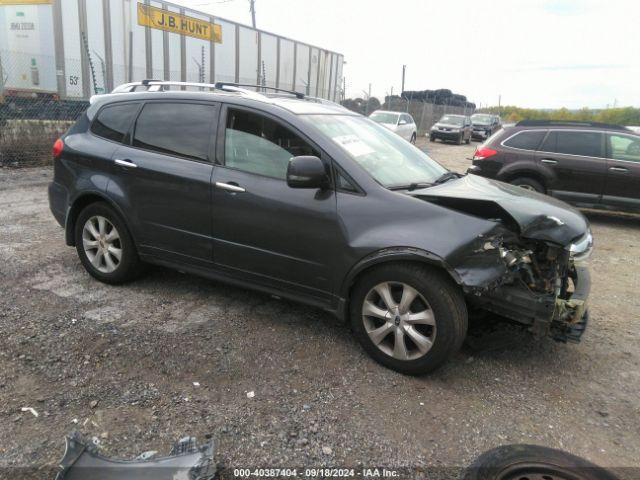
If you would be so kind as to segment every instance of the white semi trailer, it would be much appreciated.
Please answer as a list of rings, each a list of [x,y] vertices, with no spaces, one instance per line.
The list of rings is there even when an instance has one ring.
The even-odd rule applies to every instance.
[[[87,99],[92,95],[107,92],[120,84],[147,78],[209,83],[219,81],[261,85],[299,91],[314,96],[336,101],[340,101],[343,63],[341,54],[293,40],[164,1],[146,0],[0,0],[0,95],[49,94],[64,99]]]

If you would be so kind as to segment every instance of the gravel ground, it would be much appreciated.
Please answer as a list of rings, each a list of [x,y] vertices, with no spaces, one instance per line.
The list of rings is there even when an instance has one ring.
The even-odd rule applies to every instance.
[[[510,325],[474,326],[474,336],[452,362],[426,378],[409,378],[378,366],[363,353],[346,328],[324,312],[261,294],[156,267],[133,284],[116,288],[98,283],[84,272],[74,250],[64,245],[63,232],[47,209],[46,186],[52,173],[49,169],[0,170],[0,384],[0,467],[52,466],[63,454],[63,437],[74,428],[99,439],[103,453],[127,458],[151,449],[166,453],[172,441],[188,433],[201,438],[211,432],[217,443],[216,461],[232,467],[372,466],[438,468],[463,466],[486,449],[509,443],[532,443],[565,449],[608,467],[640,467],[640,326],[639,309],[640,217],[620,214],[588,213],[598,245],[592,260],[591,324],[580,345],[561,345],[549,340],[536,341]],[[459,146],[423,143],[434,158],[453,169],[465,171],[476,144]],[[40,416],[21,411],[22,406],[35,408]],[[437,470],[452,476],[456,470]]]

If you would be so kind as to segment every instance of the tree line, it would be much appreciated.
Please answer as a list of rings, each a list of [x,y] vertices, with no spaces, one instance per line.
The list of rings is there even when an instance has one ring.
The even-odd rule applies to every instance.
[[[630,126],[640,126],[640,108],[628,107],[597,109],[584,108],[577,110],[570,110],[566,108],[551,110],[521,108],[516,106],[505,106],[499,107],[495,106],[481,109],[475,113],[485,113],[500,114],[504,122],[517,122],[524,119],[539,120],[589,121],[623,125]]]

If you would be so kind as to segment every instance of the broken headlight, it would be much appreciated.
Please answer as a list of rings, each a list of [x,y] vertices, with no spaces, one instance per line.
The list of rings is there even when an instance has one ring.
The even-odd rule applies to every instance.
[[[587,260],[590,256],[592,252],[593,248],[593,238],[592,234],[589,229],[586,234],[577,241],[571,244],[567,247],[569,251],[571,257],[575,262],[579,262]]]

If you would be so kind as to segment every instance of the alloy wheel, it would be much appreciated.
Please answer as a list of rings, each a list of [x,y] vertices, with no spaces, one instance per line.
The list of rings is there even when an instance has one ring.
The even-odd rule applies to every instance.
[[[82,238],[84,251],[88,259],[94,268],[103,273],[113,273],[118,267],[122,259],[123,250],[120,235],[115,226],[106,218],[98,215],[89,218],[83,227]]]
[[[525,190],[533,191],[537,191],[536,190],[533,186],[526,184],[521,184],[517,186]]]
[[[365,297],[362,308],[362,320],[369,338],[378,349],[397,360],[405,361],[414,360],[426,355],[433,345],[436,333],[435,315],[426,299],[415,289],[407,284],[399,282],[385,282],[377,285],[370,290]]]

